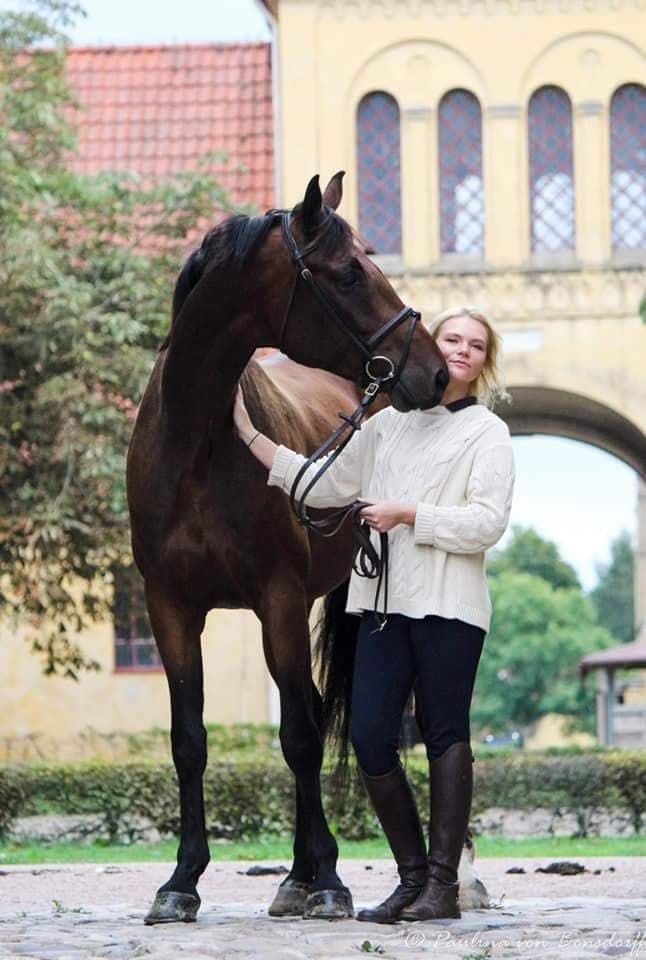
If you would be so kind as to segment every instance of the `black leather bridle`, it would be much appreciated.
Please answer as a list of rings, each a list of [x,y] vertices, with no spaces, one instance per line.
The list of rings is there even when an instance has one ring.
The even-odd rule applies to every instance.
[[[359,404],[351,415],[338,414],[343,422],[331,435],[306,461],[298,472],[290,490],[290,504],[300,524],[319,535],[330,537],[337,533],[348,516],[352,520],[357,544],[353,558],[353,568],[358,575],[378,580],[375,598],[375,615],[380,621],[379,629],[383,629],[387,621],[388,573],[388,535],[380,532],[380,549],[378,553],[370,538],[370,529],[366,521],[361,519],[361,510],[366,506],[358,500],[333,512],[324,518],[315,520],[310,517],[305,506],[306,497],[321,477],[346,447],[355,432],[359,430],[367,409],[387,382],[392,387],[397,384],[410,403],[414,406],[414,401],[400,378],[408,358],[411,342],[420,314],[409,306],[405,306],[370,337],[365,339],[355,332],[333,306],[305,263],[305,258],[315,250],[334,215],[330,210],[315,239],[300,250],[291,230],[291,212],[280,211],[282,235],[297,269],[295,273],[280,333],[280,351],[285,352],[284,346],[290,314],[299,280],[305,283],[324,312],[349,338],[365,360],[365,371],[368,381]],[[399,359],[396,364],[388,357],[374,352],[385,339],[404,322],[408,322],[406,337]],[[333,449],[330,455],[302,492],[297,492],[301,479],[312,464]],[[380,618],[377,608],[382,582],[384,587],[384,615]],[[373,368],[377,360],[385,365],[385,372],[379,375]]]
[[[350,339],[365,361],[365,371],[370,383],[379,383],[379,388],[388,381],[392,387],[397,384],[409,403],[414,406],[414,400],[400,378],[407,361],[413,334],[421,315],[410,306],[405,306],[376,332],[366,339],[357,334],[333,306],[305,263],[305,258],[315,250],[335,214],[329,211],[316,237],[300,250],[291,230],[291,213],[283,210],[280,214],[282,234],[293,261],[297,267],[280,331],[279,349],[286,354],[284,347],[289,318],[299,280],[303,281],[311,291],[322,310]],[[407,334],[397,365],[390,358],[375,353],[376,348],[395,330],[404,322],[408,322]],[[380,375],[372,372],[371,365],[377,360],[385,362],[387,373]]]

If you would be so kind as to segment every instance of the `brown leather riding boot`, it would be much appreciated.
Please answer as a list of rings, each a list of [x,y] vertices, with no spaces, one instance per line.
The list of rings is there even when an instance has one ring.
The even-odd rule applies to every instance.
[[[468,742],[453,743],[440,757],[430,761],[430,833],[429,876],[423,891],[413,904],[401,912],[400,920],[411,921],[461,917],[458,898],[459,888],[457,873],[466,834],[471,806],[473,777],[471,748]]]
[[[379,923],[391,923],[397,920],[403,908],[413,903],[423,889],[428,873],[425,843],[415,799],[403,768],[399,765],[389,773],[382,776],[372,777],[361,771],[363,781],[396,861],[401,882],[390,896],[376,907],[359,911],[356,916],[357,920]]]

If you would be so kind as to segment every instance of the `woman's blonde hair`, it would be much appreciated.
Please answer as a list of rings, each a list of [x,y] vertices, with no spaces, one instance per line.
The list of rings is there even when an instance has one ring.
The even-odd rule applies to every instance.
[[[475,396],[489,408],[493,408],[496,402],[503,400],[510,402],[511,398],[505,387],[504,378],[499,364],[502,347],[502,341],[500,336],[494,329],[492,324],[477,307],[467,305],[452,307],[434,317],[429,327],[429,332],[435,337],[444,323],[448,320],[461,316],[466,316],[481,323],[487,330],[487,349],[485,363],[479,376],[470,386],[469,393]]]

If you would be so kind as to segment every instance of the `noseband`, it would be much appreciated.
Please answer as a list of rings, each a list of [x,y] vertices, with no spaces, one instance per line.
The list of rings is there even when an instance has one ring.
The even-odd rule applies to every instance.
[[[410,403],[415,403],[400,378],[408,358],[411,342],[420,314],[409,306],[405,306],[368,339],[364,339],[353,330],[330,302],[305,263],[305,257],[315,250],[333,215],[330,211],[317,237],[302,249],[298,247],[291,229],[291,213],[280,212],[282,234],[293,261],[297,267],[280,332],[280,350],[285,353],[284,347],[288,323],[299,279],[304,282],[325,314],[348,336],[365,361],[365,371],[368,382],[358,406],[351,415],[340,414],[342,423],[332,434],[306,461],[297,473],[289,494],[290,504],[300,524],[312,531],[327,537],[335,535],[347,518],[351,518],[357,543],[353,559],[353,568],[359,576],[378,579],[375,600],[375,615],[379,618],[377,607],[382,581],[384,586],[384,612],[379,629],[383,629],[387,621],[388,573],[388,538],[386,533],[380,533],[380,552],[371,541],[369,525],[361,517],[361,511],[365,505],[358,501],[328,514],[325,518],[314,520],[308,515],[305,505],[306,497],[321,477],[342,452],[356,431],[361,430],[361,422],[369,406],[387,382],[392,387],[397,384]],[[398,362],[394,363],[389,357],[374,352],[378,346],[404,322],[408,322],[405,341]],[[297,492],[300,481],[311,465],[330,451],[329,455],[302,492]],[[385,364],[385,373],[379,374],[375,369],[376,363]]]

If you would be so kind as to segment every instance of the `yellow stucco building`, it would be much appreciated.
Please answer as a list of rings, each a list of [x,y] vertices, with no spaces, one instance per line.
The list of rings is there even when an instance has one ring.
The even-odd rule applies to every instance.
[[[646,288],[646,4],[641,0],[266,0],[276,24],[278,112],[277,168],[282,202],[296,202],[313,170],[328,173],[342,166],[348,170],[343,213],[366,234],[405,302],[415,304],[428,317],[456,303],[477,303],[495,319],[505,339],[505,371],[514,403],[498,412],[507,419],[514,434],[549,433],[593,443],[623,459],[640,473],[636,624],[643,638],[646,619],[646,328],[638,313]],[[379,189],[379,174],[386,180],[385,206],[371,209],[370,189]],[[374,138],[391,138],[385,156],[375,157]]]
[[[344,214],[361,226],[361,110],[367,99],[381,92],[395,104],[398,133],[401,248],[380,258],[404,298],[430,315],[454,303],[478,303],[498,321],[505,338],[505,367],[515,400],[509,417],[515,432],[543,429],[597,443],[644,471],[646,417],[646,328],[637,313],[646,288],[646,175],[643,140],[628,159],[621,156],[621,97],[635,96],[635,130],[645,115],[646,49],[646,5],[637,0],[321,0],[281,0],[271,5],[278,21],[279,171],[282,200],[288,205],[297,199],[313,170],[332,171],[342,165],[350,172],[344,199]],[[477,150],[481,156],[464,171],[444,170],[454,209],[444,207],[442,132],[444,145],[453,150],[455,166]],[[455,93],[468,94],[476,113],[460,115],[460,102],[449,103]],[[452,135],[451,124],[474,127],[473,136]],[[624,208],[641,224],[633,229],[621,220]],[[459,188],[467,194],[460,211]]]
[[[361,230],[403,298],[429,316],[455,303],[475,303],[490,313],[504,336],[506,378],[514,403],[500,412],[515,434],[549,433],[593,443],[621,458],[643,475],[646,465],[646,327],[638,313],[646,288],[646,0],[265,0],[264,7],[272,26],[276,203],[288,206],[298,201],[311,174],[347,170],[342,213]],[[160,673],[115,673],[112,627],[106,624],[86,637],[105,670],[79,684],[39,678],[37,661],[17,652],[18,639],[2,628],[0,664],[10,690],[10,708],[4,711],[1,734],[7,737],[41,730],[69,735],[89,723],[100,729],[140,729],[169,722],[165,681]],[[207,721],[276,721],[278,703],[264,666],[258,626],[249,613],[212,612],[205,635]],[[646,486],[640,485],[636,624],[646,640]]]

